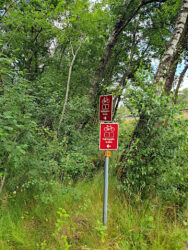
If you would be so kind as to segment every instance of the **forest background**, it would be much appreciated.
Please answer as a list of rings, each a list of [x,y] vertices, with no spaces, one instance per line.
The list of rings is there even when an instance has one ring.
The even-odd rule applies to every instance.
[[[0,0],[0,7],[0,137],[0,182],[1,218],[0,244],[2,249],[98,249],[152,249],[184,249],[187,242],[187,190],[188,146],[187,113],[181,111],[188,109],[188,89],[179,90],[186,80],[188,64],[187,52],[188,30],[188,0],[102,0],[98,1],[80,0],[23,0],[19,1],[9,0]],[[114,219],[108,224],[117,225],[115,232],[100,224],[100,203],[95,201],[100,193],[104,161],[102,154],[98,149],[99,133],[98,111],[99,95],[113,94],[113,120],[120,123],[118,152],[113,152],[111,160],[110,179],[113,184],[112,194],[118,199],[110,202]],[[117,213],[126,214],[131,226],[133,215],[138,223],[134,229],[125,229],[126,219],[122,217],[119,222]],[[72,221],[65,222],[70,215],[65,211],[73,209],[80,211],[79,215],[71,214]],[[92,219],[88,217],[93,203],[98,205]],[[29,231],[41,233],[35,234],[29,244],[27,236]],[[96,241],[90,240],[89,231],[96,236]],[[162,218],[171,218],[169,223],[162,223]],[[53,215],[57,209],[60,219],[55,223],[57,215]],[[155,206],[161,208],[158,218]],[[21,225],[19,233],[15,234],[17,225]],[[121,208],[118,213],[116,206]],[[103,201],[101,193],[99,200]],[[46,231],[47,223],[50,229]],[[128,119],[126,115],[133,117]]]

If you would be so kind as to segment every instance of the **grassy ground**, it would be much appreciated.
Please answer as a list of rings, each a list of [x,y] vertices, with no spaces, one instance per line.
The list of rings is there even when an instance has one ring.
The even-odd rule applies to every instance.
[[[74,187],[64,188],[57,186],[53,196],[53,202],[46,204],[34,201],[28,194],[20,194],[2,198],[0,225],[0,249],[4,250],[15,249],[21,250],[38,249],[131,249],[170,249],[185,249],[186,241],[186,221],[185,216],[177,218],[175,209],[172,207],[165,207],[157,198],[141,202],[138,195],[134,203],[128,201],[121,190],[118,182],[114,177],[110,175],[109,180],[108,219],[107,228],[103,227],[102,222],[103,194],[103,171],[94,178],[88,182],[79,182]]]

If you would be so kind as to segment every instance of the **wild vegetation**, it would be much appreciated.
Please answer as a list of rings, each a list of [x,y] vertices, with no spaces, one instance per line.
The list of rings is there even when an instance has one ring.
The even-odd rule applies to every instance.
[[[20,0],[1,0],[0,5],[0,186],[0,249],[7,249],[185,249],[187,242],[187,200],[188,140],[187,113],[182,113],[182,109],[187,109],[187,89],[181,90],[181,86],[185,78],[187,70],[188,0],[102,0],[98,1],[82,0]],[[99,134],[98,107],[99,95],[113,94],[113,121],[119,122],[119,152],[113,152],[110,162],[109,199],[108,208],[108,227],[102,225],[103,175],[104,158],[98,148]],[[126,118],[128,114],[133,118]]]
[[[13,193],[7,197],[2,201],[0,226],[1,249],[94,249],[184,249],[187,241],[187,222],[184,217],[178,218],[176,207],[168,205],[164,205],[158,197],[152,198],[142,201],[138,193],[133,201],[125,199],[124,191],[120,188],[121,184],[111,174],[109,180],[108,222],[107,227],[103,226],[102,221],[103,185],[103,172],[100,171],[94,179],[81,182],[73,186],[64,186],[60,185],[56,186],[53,196],[53,202],[46,204],[33,199],[32,193],[25,193],[19,194]]]

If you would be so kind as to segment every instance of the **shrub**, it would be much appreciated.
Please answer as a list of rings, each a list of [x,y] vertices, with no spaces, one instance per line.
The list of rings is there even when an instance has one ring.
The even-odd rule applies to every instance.
[[[167,96],[164,91],[160,97],[157,93],[158,86],[153,86],[147,72],[143,71],[136,75],[135,83],[128,88],[124,101],[134,113],[139,115],[140,119],[135,129],[133,137],[131,142],[120,165],[121,168],[124,172],[123,176],[124,188],[131,194],[140,192],[144,195],[152,190],[156,191],[166,200],[178,205],[183,206],[186,202],[186,176],[185,174],[187,170],[187,134],[186,127],[187,121],[178,118],[179,107],[174,105],[170,96]]]

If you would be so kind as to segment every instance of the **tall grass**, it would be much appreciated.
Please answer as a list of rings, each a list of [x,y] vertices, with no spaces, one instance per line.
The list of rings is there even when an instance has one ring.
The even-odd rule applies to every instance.
[[[0,249],[4,250],[15,249],[21,250],[38,249],[103,249],[168,249],[185,249],[186,241],[186,216],[176,217],[176,210],[172,207],[167,207],[162,204],[158,198],[152,198],[146,201],[141,201],[138,194],[135,198],[134,202],[126,199],[116,178],[110,174],[109,181],[108,214],[107,228],[103,227],[102,222],[103,196],[103,172],[100,172],[93,180],[87,181],[81,181],[74,186],[66,187],[59,185],[53,198],[53,202],[49,204],[42,203],[33,199],[31,194],[14,194],[10,197],[5,196],[1,197],[0,240]],[[72,247],[66,247],[66,243]],[[64,211],[60,210],[62,207]]]

